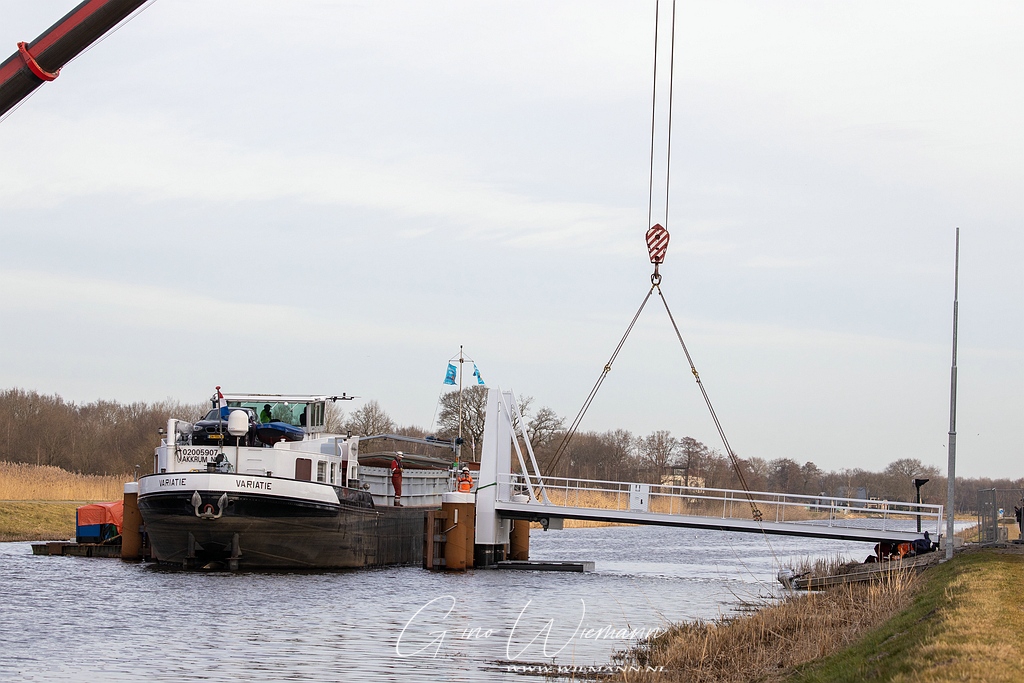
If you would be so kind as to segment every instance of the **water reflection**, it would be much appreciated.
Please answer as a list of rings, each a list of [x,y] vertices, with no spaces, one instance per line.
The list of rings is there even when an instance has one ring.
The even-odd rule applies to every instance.
[[[0,543],[0,680],[31,681],[133,680],[292,681],[529,680],[507,671],[508,663],[604,664],[633,637],[676,621],[720,616],[746,601],[760,600],[776,592],[777,563],[824,556],[866,557],[872,544],[649,527],[609,527],[532,533],[531,558],[541,560],[594,560],[597,571],[585,574],[479,570],[462,574],[442,574],[409,567],[350,572],[273,574],[186,573],[99,559],[32,556],[28,543]]]

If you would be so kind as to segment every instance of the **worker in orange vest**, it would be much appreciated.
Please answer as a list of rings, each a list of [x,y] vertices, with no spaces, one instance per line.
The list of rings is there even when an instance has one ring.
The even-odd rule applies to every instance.
[[[473,485],[473,478],[468,467],[469,466],[463,466],[457,481],[458,485],[458,492],[462,492],[467,493],[471,492]]]
[[[403,465],[403,452],[397,451],[390,467],[391,479],[394,490],[394,506],[401,507],[402,477],[404,468]]]

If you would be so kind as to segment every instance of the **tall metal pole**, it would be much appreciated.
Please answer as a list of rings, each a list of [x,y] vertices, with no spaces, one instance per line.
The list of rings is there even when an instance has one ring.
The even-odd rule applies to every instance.
[[[952,559],[954,550],[955,459],[956,439],[957,345],[958,299],[959,230],[957,227],[956,232],[954,288],[952,353],[950,403],[950,423],[948,435],[947,489],[946,532],[946,560]]]
[[[463,386],[463,375],[462,377],[464,360],[463,351],[463,346],[460,344],[459,365],[459,416],[458,436],[461,441],[462,436],[463,420],[463,398],[462,394]]]

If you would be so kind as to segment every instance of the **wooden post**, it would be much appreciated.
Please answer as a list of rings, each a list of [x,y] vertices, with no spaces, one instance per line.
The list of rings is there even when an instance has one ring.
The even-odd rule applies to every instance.
[[[517,561],[527,561],[529,557],[530,522],[527,520],[517,519],[512,521],[512,527],[510,535],[510,540],[509,559]]]
[[[442,511],[447,517],[447,525],[443,532],[446,537],[444,553],[445,569],[461,571],[473,567],[475,543],[475,499],[473,494],[453,492],[442,494]]]
[[[125,561],[137,561],[141,559],[142,543],[142,536],[140,530],[143,523],[138,505],[138,482],[129,482],[124,485],[123,506],[121,558]]]

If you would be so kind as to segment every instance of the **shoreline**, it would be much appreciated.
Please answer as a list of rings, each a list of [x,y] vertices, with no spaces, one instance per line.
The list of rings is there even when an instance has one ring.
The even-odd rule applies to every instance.
[[[699,621],[672,625],[664,636],[616,655],[615,664],[635,667],[613,679],[633,682],[792,681],[799,683],[823,683],[827,681],[1017,681],[1024,661],[1024,596],[1018,587],[1024,583],[1024,545],[999,548],[972,548],[959,551],[951,562],[935,562],[915,577],[897,569],[891,578],[869,585],[850,585],[793,596],[745,615],[714,621]]]

